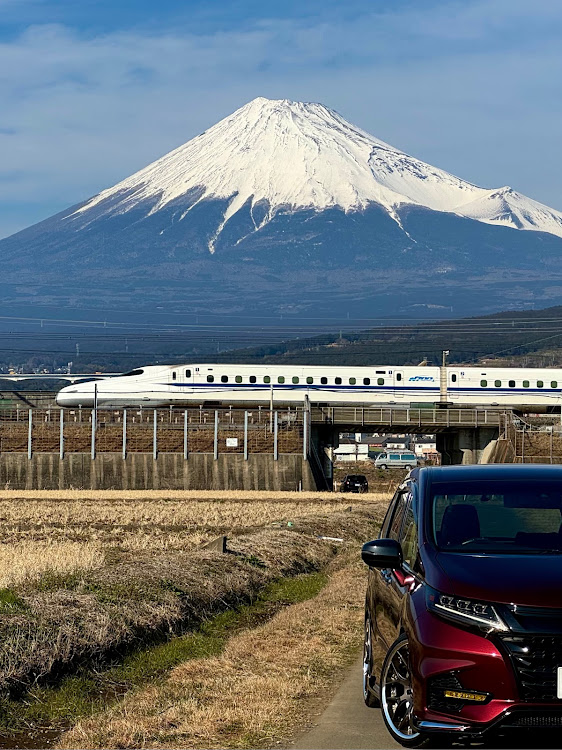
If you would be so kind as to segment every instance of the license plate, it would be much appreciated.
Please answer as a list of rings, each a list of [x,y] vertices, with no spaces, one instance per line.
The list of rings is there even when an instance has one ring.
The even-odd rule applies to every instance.
[[[560,665],[557,669],[557,697],[558,699],[562,699],[562,668]]]

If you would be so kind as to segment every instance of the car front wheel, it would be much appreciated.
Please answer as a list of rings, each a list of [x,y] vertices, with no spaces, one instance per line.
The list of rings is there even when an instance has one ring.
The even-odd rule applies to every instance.
[[[386,470],[388,468],[386,464],[382,464],[378,467],[381,469]]]
[[[382,715],[385,725],[395,741],[406,747],[419,747],[426,743],[427,736],[417,731],[413,723],[413,692],[410,665],[408,637],[403,633],[393,644],[386,655],[381,674],[380,689],[380,699]]]
[[[367,613],[365,619],[365,631],[363,657],[363,696],[365,704],[369,707],[376,707],[381,704],[373,691],[372,686],[374,681],[372,674],[372,629],[370,617]]]

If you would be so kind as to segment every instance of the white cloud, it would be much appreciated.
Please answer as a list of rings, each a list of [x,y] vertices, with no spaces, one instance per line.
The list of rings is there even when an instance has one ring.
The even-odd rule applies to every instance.
[[[493,186],[509,183],[537,199],[562,209],[560,134],[562,121],[559,87],[562,71],[559,38],[562,21],[562,6],[545,0],[535,0],[531,8],[526,0],[445,1],[423,11],[418,7],[331,22],[257,20],[250,28],[203,35],[182,28],[158,33],[131,31],[86,37],[60,25],[33,25],[17,38],[0,45],[0,200],[30,205],[28,221],[19,209],[20,227],[85,198],[150,162],[257,95],[322,101],[376,135],[466,179]],[[0,220],[0,235],[14,229],[14,222]]]

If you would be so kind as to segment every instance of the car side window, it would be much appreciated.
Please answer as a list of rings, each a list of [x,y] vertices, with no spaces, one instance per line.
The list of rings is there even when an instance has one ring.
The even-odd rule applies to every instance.
[[[388,538],[390,524],[398,499],[396,493],[395,495],[390,503],[381,526],[381,538]]]
[[[396,507],[391,523],[388,535],[388,537],[393,539],[398,540],[406,505],[406,493],[402,492],[399,497],[397,502]]]
[[[403,554],[404,562],[411,568],[413,568],[418,554],[418,540],[417,525],[413,507],[411,494],[405,512],[404,521],[400,538]]]

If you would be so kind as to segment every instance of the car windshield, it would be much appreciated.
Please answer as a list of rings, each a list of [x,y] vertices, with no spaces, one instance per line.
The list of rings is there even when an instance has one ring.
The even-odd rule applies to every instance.
[[[361,475],[348,475],[347,479],[349,480],[347,481],[361,482],[365,480],[365,477]]]
[[[562,554],[562,483],[534,481],[507,482],[503,481],[473,481],[461,482],[433,483],[431,489],[431,521],[433,536],[436,546],[443,551],[473,553],[479,551],[488,553],[507,554]]]

